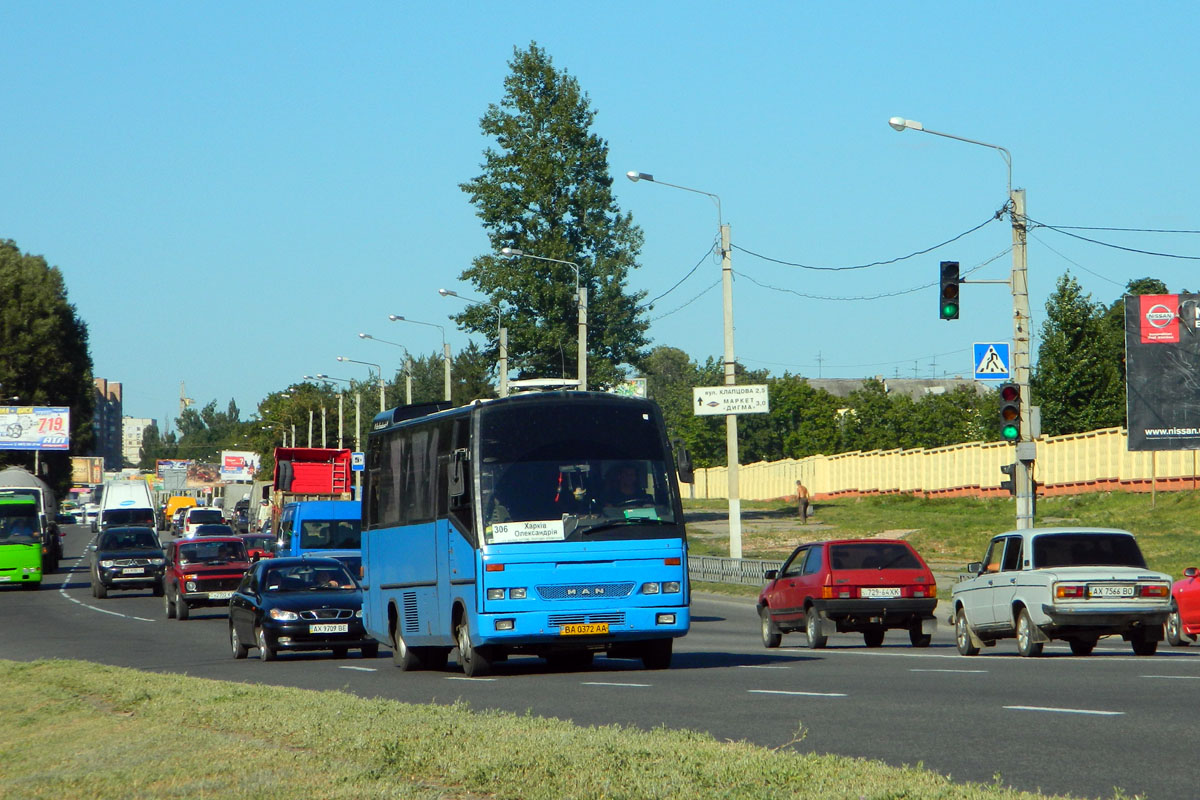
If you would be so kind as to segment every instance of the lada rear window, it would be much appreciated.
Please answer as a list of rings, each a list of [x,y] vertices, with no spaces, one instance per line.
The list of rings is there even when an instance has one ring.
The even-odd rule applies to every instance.
[[[1039,534],[1033,538],[1033,568],[1046,568],[1076,566],[1125,566],[1146,569],[1146,563],[1133,536],[1126,534],[1080,533]]]
[[[878,569],[920,569],[922,565],[911,551],[902,544],[865,542],[857,543],[836,544],[831,546],[830,565],[831,570]]]

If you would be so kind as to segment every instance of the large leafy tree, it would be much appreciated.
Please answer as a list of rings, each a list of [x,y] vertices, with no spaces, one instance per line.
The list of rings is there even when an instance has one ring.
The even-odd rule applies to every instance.
[[[1042,326],[1037,369],[1032,381],[1032,402],[1041,407],[1042,434],[1060,435],[1122,425],[1124,421],[1124,378],[1122,366],[1123,338],[1118,347],[1113,328],[1115,321],[1105,325],[1106,308],[1082,290],[1076,279],[1068,273],[1060,277],[1053,292],[1046,302],[1046,319]],[[1123,303],[1121,325],[1123,330]]]
[[[86,323],[78,318],[75,307],[68,301],[66,286],[60,269],[48,265],[44,257],[24,254],[12,240],[0,240],[0,404],[8,404],[13,396],[23,405],[66,406],[70,408],[71,452],[48,452],[41,455],[42,477],[62,491],[70,485],[71,471],[69,454],[89,454],[93,439],[91,425],[94,412],[94,389]],[[0,451],[0,464],[17,464],[33,469],[34,453],[24,451]]]
[[[596,115],[576,79],[555,68],[549,55],[532,42],[527,50],[515,49],[501,102],[489,106],[480,123],[481,131],[496,144],[484,150],[483,173],[460,186],[471,198],[488,236],[493,252],[478,257],[461,276],[503,309],[502,322],[508,329],[509,364],[523,377],[575,377],[577,366],[576,270],[568,264],[497,255],[504,246],[538,256],[578,265],[578,283],[588,291],[588,369],[590,386],[612,385],[623,376],[620,364],[641,364],[647,342],[642,293],[627,289],[629,271],[635,268],[643,237],[631,216],[620,211],[613,197],[606,142],[590,131]],[[456,322],[463,328],[487,337],[492,358],[498,349],[497,313],[492,307],[471,305],[456,316]]]

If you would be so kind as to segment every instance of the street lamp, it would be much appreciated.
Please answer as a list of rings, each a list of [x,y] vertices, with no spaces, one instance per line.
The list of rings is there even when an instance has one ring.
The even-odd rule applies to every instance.
[[[386,409],[385,386],[381,365],[375,364],[371,362],[365,362],[356,360],[341,356],[337,356],[336,361],[343,362],[361,364],[370,367],[375,367],[378,371],[378,380],[379,384],[381,412]]]
[[[575,293],[577,302],[578,324],[577,345],[578,349],[577,360],[577,367],[578,389],[585,392],[587,388],[587,288],[580,286],[581,275],[580,266],[575,262],[539,256],[528,253],[516,248],[504,247],[500,251],[504,256],[525,258],[541,261],[569,265],[575,272]]]
[[[1012,266],[1010,283],[1013,300],[1013,319],[1014,343],[1011,366],[1014,382],[1018,384],[1022,401],[1020,405],[1020,430],[1017,442],[1016,465],[1013,477],[1016,494],[1016,525],[1019,530],[1034,527],[1033,487],[1031,477],[1037,449],[1032,441],[1030,394],[1030,352],[1031,340],[1027,272],[1027,226],[1025,214],[1025,193],[1023,189],[1012,189],[1012,164],[1010,151],[1001,146],[925,128],[922,123],[900,117],[891,117],[888,124],[899,133],[909,129],[994,149],[1000,153],[1007,166],[1007,185],[1012,225]]]
[[[402,315],[390,314],[387,319],[394,322],[406,322],[438,328],[441,334],[444,366],[444,398],[447,402],[451,401],[451,365],[450,348],[445,338],[445,331],[442,325],[409,319]]]
[[[322,415],[321,444],[322,448],[326,447],[327,438],[326,421],[326,411],[324,395],[322,393],[320,400]],[[305,375],[302,377],[307,381],[319,380],[321,376]],[[340,398],[339,399],[339,438],[340,436],[340,423],[341,419],[340,415],[341,411]],[[339,441],[339,450],[341,446]]]
[[[498,338],[498,393],[500,397],[506,397],[508,393],[508,379],[507,328],[503,326],[501,318],[502,312],[499,304],[493,304],[463,296],[452,290],[442,288],[437,291],[442,297],[454,297],[470,304],[489,307],[495,310],[497,314]]]
[[[406,382],[406,405],[412,405],[412,361],[411,356],[406,347],[402,344],[379,338],[367,333],[359,332],[358,337],[365,340],[369,339],[393,346],[398,347],[403,350],[405,354],[404,367]]]
[[[650,174],[630,170],[626,175],[632,182],[647,181],[709,197],[717,206],[718,218],[721,240],[723,303],[724,357],[725,385],[736,385],[733,327],[731,247],[729,225],[723,223],[720,198],[715,194],[688,187],[657,180]],[[730,554],[732,558],[742,558],[738,449],[737,435],[738,431],[737,416],[733,414],[726,414],[726,440],[729,506]]]

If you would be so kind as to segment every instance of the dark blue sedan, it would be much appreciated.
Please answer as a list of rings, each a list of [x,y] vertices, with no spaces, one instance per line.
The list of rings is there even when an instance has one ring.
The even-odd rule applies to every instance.
[[[362,590],[343,562],[328,558],[299,557],[269,559],[258,562],[248,571],[230,601],[229,623],[230,645],[235,658],[246,658],[250,647],[257,647],[262,661],[274,660],[280,651],[331,650],[336,657],[345,657],[350,649],[359,649],[365,659],[378,656],[379,643],[366,634],[362,621]]]

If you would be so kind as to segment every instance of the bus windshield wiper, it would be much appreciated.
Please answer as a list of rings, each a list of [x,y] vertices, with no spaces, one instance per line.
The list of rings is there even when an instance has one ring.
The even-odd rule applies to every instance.
[[[599,521],[590,525],[578,525],[578,531],[583,534],[592,533],[597,531],[620,527],[644,525],[660,526],[665,525],[675,525],[673,521],[664,520],[656,518],[635,517],[633,518],[611,518]]]

